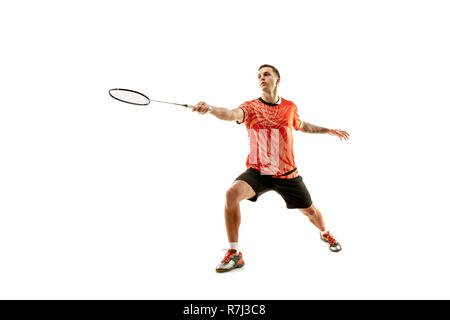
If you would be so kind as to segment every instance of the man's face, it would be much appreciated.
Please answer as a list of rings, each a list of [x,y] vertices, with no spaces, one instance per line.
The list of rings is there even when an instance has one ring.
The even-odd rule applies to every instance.
[[[261,90],[266,91],[271,91],[277,86],[278,86],[280,80],[273,71],[272,68],[268,67],[262,67],[258,72],[258,82],[261,89]]]

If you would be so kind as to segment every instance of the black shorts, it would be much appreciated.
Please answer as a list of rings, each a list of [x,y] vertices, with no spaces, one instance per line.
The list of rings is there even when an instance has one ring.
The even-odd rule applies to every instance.
[[[268,175],[263,175],[257,170],[249,167],[245,172],[238,176],[234,181],[241,180],[247,182],[252,187],[256,194],[256,195],[248,200],[255,202],[257,201],[258,197],[268,191],[272,190],[281,195],[285,202],[288,209],[303,208],[308,208],[313,204],[309,193],[305,185],[301,176],[296,176],[298,177],[290,179],[274,178]]]

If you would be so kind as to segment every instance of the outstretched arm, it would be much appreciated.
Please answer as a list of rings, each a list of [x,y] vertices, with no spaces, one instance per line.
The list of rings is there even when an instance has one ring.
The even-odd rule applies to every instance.
[[[307,133],[325,133],[330,134],[330,135],[339,137],[341,139],[348,140],[350,135],[345,131],[344,130],[336,129],[330,129],[322,127],[320,127],[304,121],[303,120],[298,130]]]
[[[233,109],[233,110],[211,106],[205,102],[202,101],[195,105],[197,106],[192,110],[201,114],[205,114],[209,112],[209,111],[211,107],[211,111],[210,113],[215,116],[219,119],[227,121],[232,121],[236,120],[241,122],[243,121],[244,113],[242,109],[240,108]]]

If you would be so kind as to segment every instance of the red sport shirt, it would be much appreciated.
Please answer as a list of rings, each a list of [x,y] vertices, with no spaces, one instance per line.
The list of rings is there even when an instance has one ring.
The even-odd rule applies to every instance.
[[[272,104],[265,102],[260,98],[254,100],[245,102],[239,106],[244,112],[244,120],[248,133],[250,150],[246,162],[247,168],[253,168],[260,171],[264,175],[271,175],[275,178],[291,179],[299,176],[297,171],[284,176],[282,175],[296,168],[294,159],[292,127],[297,131],[301,123],[298,113],[298,108],[293,102],[280,98],[280,104]],[[239,125],[243,122],[237,122]]]

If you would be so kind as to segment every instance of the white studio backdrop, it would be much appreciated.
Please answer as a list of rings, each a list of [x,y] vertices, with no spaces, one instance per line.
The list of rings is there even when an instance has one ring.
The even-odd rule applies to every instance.
[[[399,299],[449,299],[447,228],[449,224],[448,185],[448,121],[450,73],[449,15],[450,5],[445,1],[252,1],[219,2],[203,1],[18,1],[7,3],[0,13],[1,42],[0,77],[2,96],[0,107],[0,299]],[[156,99],[193,104],[203,100],[215,106],[231,108],[260,95],[256,79],[257,68],[264,63],[274,64],[281,72],[280,96],[297,103],[301,119],[317,125],[347,130],[351,136],[347,143],[330,136],[295,133],[295,160],[315,203],[344,248],[340,254],[331,254],[319,239],[317,230],[298,211],[286,209],[282,198],[269,192],[255,203],[241,202],[242,219],[240,244],[247,266],[231,274],[216,274],[214,270],[228,244],[222,215],[226,190],[244,169],[248,149],[246,127],[174,106],[155,104],[143,108],[120,103],[108,97],[108,88],[121,87],[139,90]]]

